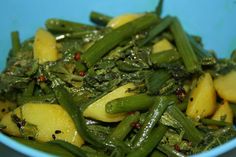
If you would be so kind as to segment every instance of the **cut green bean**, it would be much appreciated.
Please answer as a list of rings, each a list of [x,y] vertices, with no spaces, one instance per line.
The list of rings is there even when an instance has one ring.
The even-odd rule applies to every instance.
[[[73,154],[78,157],[87,157],[86,153],[78,147],[65,141],[61,140],[56,140],[52,141],[48,142],[48,143],[60,146],[61,147]]]
[[[125,138],[132,129],[132,124],[138,122],[140,114],[139,112],[135,112],[135,113],[129,115],[118,124],[118,125],[110,135],[109,138],[115,140],[119,140],[121,141],[125,139]]]
[[[204,118],[200,120],[204,125],[211,125],[223,127],[226,126],[231,126],[232,124],[222,121],[215,120],[211,119]]]
[[[148,108],[153,105],[155,98],[156,97],[149,96],[145,94],[137,94],[139,95],[135,95],[121,98],[116,99],[111,101],[106,104],[106,112],[109,113],[113,113],[130,112],[140,110],[144,110]]]
[[[18,142],[19,142],[25,145],[32,147],[34,149],[49,153],[52,155],[56,155],[62,157],[75,157],[72,153],[57,145],[48,143],[44,143],[31,140],[15,137],[11,137]]]
[[[153,39],[159,34],[161,33],[171,25],[173,18],[169,16],[167,16],[162,20],[161,20],[159,24],[158,24],[152,28],[150,30],[148,33],[147,37],[142,41],[140,42],[140,46],[143,46],[149,42]]]
[[[172,23],[170,27],[172,32],[175,39],[176,44],[178,52],[179,52],[181,57],[182,57],[186,70],[191,73],[201,71],[201,66],[196,55],[193,50],[187,36],[182,27],[178,19],[176,18],[174,18]]]
[[[14,31],[12,32],[11,33],[12,50],[12,55],[15,56],[18,52],[19,51],[21,46],[20,42],[19,33],[18,31]]]
[[[150,157],[167,157],[165,154],[160,151],[156,150],[154,150],[152,154],[151,153]]]
[[[146,140],[153,128],[157,123],[160,119],[163,113],[164,113],[168,106],[174,104],[174,101],[170,98],[166,96],[160,96],[156,97],[155,101],[146,118],[144,122],[144,123],[139,131],[136,136],[133,143],[134,148],[136,148],[142,145],[142,143]]]
[[[155,128],[151,131],[150,135],[146,135],[148,136],[146,140],[137,148],[132,151],[132,152],[127,155],[127,157],[142,157],[146,156],[151,153],[153,149],[157,146],[165,134],[168,128],[165,126],[161,124],[159,124],[157,128]]]
[[[119,43],[137,33],[145,29],[146,29],[152,25],[157,22],[157,17],[153,14],[146,14],[137,19],[127,23],[117,28],[112,30],[106,34],[105,34],[103,38],[102,38],[96,42],[83,54],[81,59],[85,62],[88,67],[91,67],[113,48],[119,44]]]
[[[96,24],[98,25],[105,26],[106,26],[108,22],[113,18],[111,17],[106,15],[98,12],[92,11],[90,14],[90,20]]]
[[[54,32],[82,32],[90,30],[95,30],[96,28],[96,27],[88,25],[75,22],[59,19],[53,18],[49,18],[51,19],[48,19],[45,23],[46,28],[51,31]]]
[[[162,64],[167,63],[168,63],[178,60],[180,58],[179,54],[176,50],[172,49],[173,50],[169,50],[157,53],[152,53],[150,56],[151,61],[154,65],[159,66]]]
[[[159,0],[158,4],[156,8],[156,12],[157,16],[161,17],[161,15],[162,13],[164,0]]]
[[[203,47],[196,42],[193,38],[194,37],[188,36],[190,43],[194,51],[198,57],[198,58],[201,62],[202,65],[212,65],[216,63],[216,58],[204,49],[203,48]]]
[[[202,134],[196,129],[192,121],[191,121],[174,105],[172,105],[167,108],[167,112],[180,123],[182,127],[185,131],[185,135],[187,139],[191,141],[194,145],[198,144],[203,138]]]
[[[162,70],[158,70],[153,72],[148,76],[147,77],[145,80],[145,82],[147,89],[148,94],[155,95],[153,94],[158,94],[159,91],[162,86],[165,82],[171,78],[171,75],[166,71]]]
[[[160,146],[159,144],[157,148],[159,148],[157,149],[164,153],[169,157],[186,157],[186,156],[179,152],[175,150],[171,147],[167,145],[164,144],[160,144]]]

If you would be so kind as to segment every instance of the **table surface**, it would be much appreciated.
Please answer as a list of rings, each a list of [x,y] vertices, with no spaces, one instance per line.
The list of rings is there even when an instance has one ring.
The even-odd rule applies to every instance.
[[[3,157],[7,156],[14,157],[28,157],[24,155],[15,151],[0,143],[0,156]],[[236,155],[236,149],[233,150],[224,154],[218,157],[235,157]]]

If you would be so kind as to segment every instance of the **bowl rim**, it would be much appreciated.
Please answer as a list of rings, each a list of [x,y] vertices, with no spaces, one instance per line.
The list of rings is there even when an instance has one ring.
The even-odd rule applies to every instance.
[[[13,139],[12,139],[6,135],[0,132],[0,141],[2,144],[7,146],[11,149],[28,156],[32,156],[32,155],[36,157],[56,157],[56,155],[55,155],[38,150],[25,145],[18,142]],[[190,156],[191,157],[208,157],[217,156],[227,152],[236,148],[236,138],[234,138],[226,143],[219,146],[208,151],[207,151],[197,154]]]

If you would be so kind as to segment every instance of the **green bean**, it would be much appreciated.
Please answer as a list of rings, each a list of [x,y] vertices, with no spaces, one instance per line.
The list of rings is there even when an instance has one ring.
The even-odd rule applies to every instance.
[[[153,14],[147,14],[143,16],[141,16],[141,17],[121,26],[117,28],[112,30],[106,34],[105,34],[103,38],[100,39],[96,42],[83,54],[81,59],[85,62],[88,67],[91,67],[113,48],[119,44],[121,42],[135,34],[149,27],[157,21],[157,17]]]
[[[164,0],[159,0],[158,4],[156,8],[156,12],[157,16],[159,16],[160,17],[162,13],[163,8],[163,4]]]
[[[173,18],[169,16],[167,16],[162,20],[161,20],[159,24],[158,24],[152,28],[150,30],[148,33],[147,37],[141,42],[140,43],[140,44],[138,45],[143,46],[149,42],[153,39],[159,34],[163,32],[163,31],[169,27],[172,22]]]
[[[27,87],[25,89],[23,93],[24,94],[22,95],[27,97],[28,96],[32,96],[34,91],[35,85],[35,81],[31,81]]]
[[[111,17],[106,15],[98,12],[93,11],[90,13],[90,17],[91,21],[98,25],[105,26],[106,26],[108,22],[113,18]]]
[[[24,138],[11,137],[18,142],[22,143],[23,144],[31,147],[37,150],[43,151],[51,154],[52,155],[56,155],[62,157],[75,157],[72,153],[59,146],[52,144],[48,143],[44,143],[31,140],[23,139]]]
[[[77,130],[83,139],[87,142],[91,144],[96,147],[101,148],[105,147],[106,145],[105,143],[93,135],[88,128],[86,124],[85,120],[81,111],[76,105],[73,101],[73,98],[63,86],[64,85],[59,85],[53,88],[56,97],[60,105],[66,110],[73,120]]]
[[[56,38],[57,41],[60,40],[67,38],[68,38],[71,39],[69,38],[75,39],[79,38],[79,39],[84,37],[89,34],[93,33],[92,30],[89,30],[85,31],[73,32],[62,34],[57,35]]]
[[[160,146],[159,144],[157,148],[159,148],[157,149],[164,153],[169,157],[184,157],[186,156],[181,153],[175,150],[169,146],[164,144],[160,144]]]
[[[170,98],[166,96],[159,96],[157,97],[156,97],[155,101],[146,118],[144,123],[139,131],[136,136],[133,143],[134,148],[136,148],[140,146],[146,140],[153,128],[160,119],[163,113],[164,113],[168,106],[174,104],[174,101]]]
[[[220,127],[227,126],[231,126],[232,124],[222,121],[215,120],[211,119],[204,118],[200,120],[204,125],[209,125],[222,126]]]
[[[49,141],[48,143],[52,144],[57,145],[63,148],[76,156],[81,157],[87,157],[86,153],[78,147],[65,141],[61,140],[55,140],[53,141]]]
[[[149,156],[152,157],[168,157],[166,155],[161,152],[157,150],[153,151],[153,153]]]
[[[137,94],[139,95],[135,95],[121,98],[116,99],[111,101],[106,104],[106,112],[109,113],[113,113],[130,112],[139,110],[143,110],[148,108],[152,105],[153,105],[155,97],[152,97],[145,94]]]
[[[146,139],[139,147],[135,149],[130,153],[126,156],[129,157],[143,157],[148,155],[159,143],[165,134],[168,128],[165,126],[161,124],[159,124],[157,128],[153,128],[153,129]]]
[[[172,23],[170,27],[172,32],[175,39],[176,44],[178,52],[179,52],[181,57],[182,57],[186,70],[191,73],[201,71],[201,66],[196,55],[193,50],[187,36],[182,27],[178,19],[176,18],[174,18]]]
[[[132,124],[138,121],[139,119],[140,114],[139,112],[135,112],[135,113],[129,115],[118,124],[114,130],[110,135],[109,138],[115,140],[119,140],[121,141],[125,139],[125,138],[132,129]]]
[[[88,25],[75,22],[59,19],[51,18],[49,19],[45,22],[45,24],[46,28],[50,31],[55,32],[82,32],[90,30],[95,30],[96,28],[96,27]]]
[[[198,57],[201,62],[202,65],[212,65],[216,63],[216,58],[212,55],[209,53],[192,38],[194,37],[188,36],[190,43],[194,51]]]
[[[170,63],[170,62],[178,60],[180,58],[179,54],[176,50],[172,49],[173,50],[162,51],[164,52],[155,53],[150,55],[151,62],[155,65],[159,66],[164,63]]]
[[[14,31],[12,32],[11,33],[12,50],[12,55],[15,56],[18,52],[19,51],[21,46],[20,42],[19,33],[18,31]]]
[[[171,76],[167,71],[161,70],[160,70],[152,72],[145,80],[145,82],[147,89],[148,94],[154,95],[152,94],[158,94],[159,91],[162,86],[165,82],[171,78]]]
[[[185,135],[187,139],[191,141],[194,145],[198,144],[202,139],[203,137],[201,133],[196,129],[192,121],[189,120],[175,105],[172,105],[167,108],[167,112],[180,123],[182,127],[185,131]]]

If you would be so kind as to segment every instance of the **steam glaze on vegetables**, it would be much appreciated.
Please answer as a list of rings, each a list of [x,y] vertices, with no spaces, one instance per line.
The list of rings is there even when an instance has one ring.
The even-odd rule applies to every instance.
[[[12,32],[12,48],[9,54],[5,70],[0,75],[0,131],[14,139],[22,143],[43,151],[60,156],[116,157],[175,156],[187,156],[212,149],[236,137],[236,132],[233,126],[235,118],[236,66],[234,51],[230,59],[220,59],[204,48],[201,38],[195,35],[188,34],[177,17],[167,16],[161,16],[163,0],[160,0],[156,10],[148,13],[126,14],[114,18],[99,12],[91,12],[90,19],[97,25],[90,25],[77,22],[54,18],[48,19],[45,23],[46,28],[39,28],[34,37],[21,43],[18,31]]]

